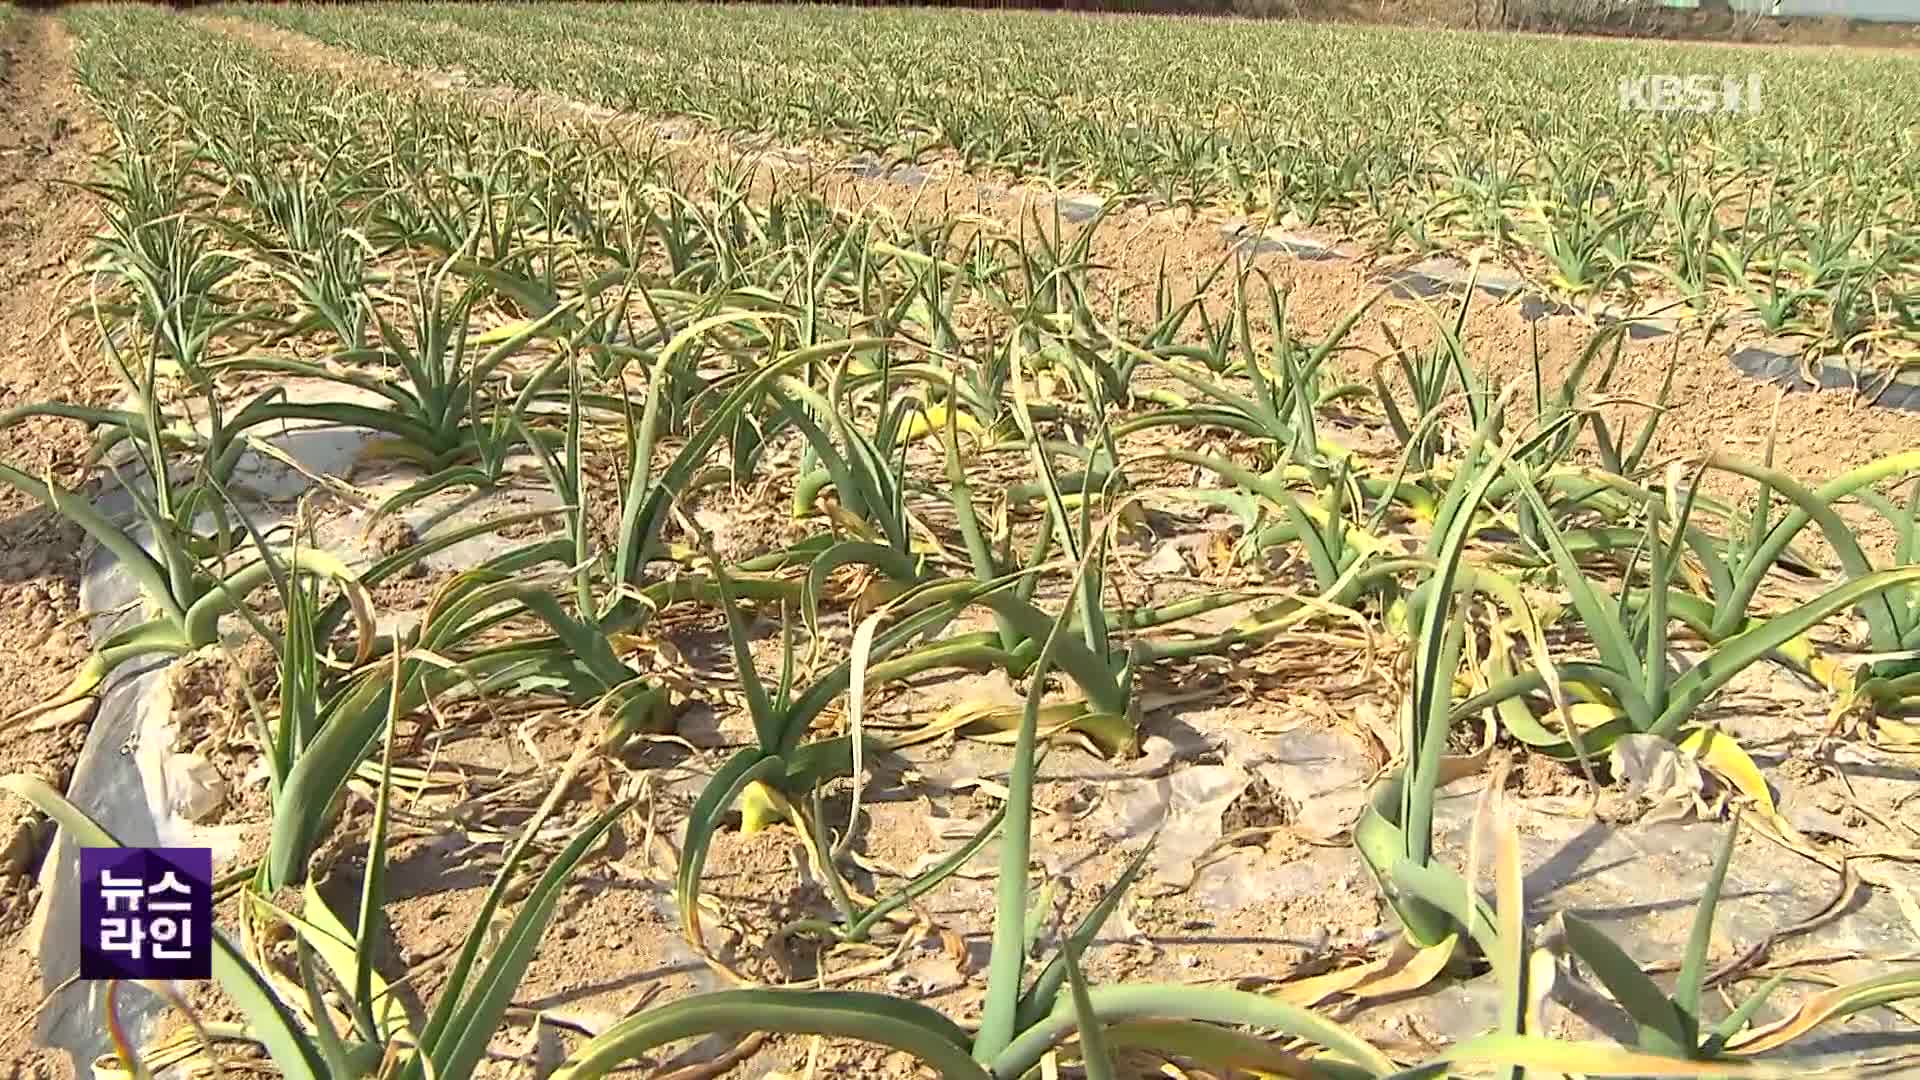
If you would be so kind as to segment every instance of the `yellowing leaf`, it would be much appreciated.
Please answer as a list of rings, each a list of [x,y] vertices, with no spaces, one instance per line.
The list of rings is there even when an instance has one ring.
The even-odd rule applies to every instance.
[[[1733,1054],[1754,1055],[1776,1049],[1801,1037],[1820,1025],[1875,1006],[1920,997],[1920,971],[1908,970],[1821,992],[1806,999],[1795,1013],[1774,1024],[1751,1030],[1729,1041],[1725,1049]]]
[[[906,585],[883,578],[875,578],[866,585],[855,599],[849,614],[850,620],[856,621],[862,620],[888,603],[905,594],[909,590]]]
[[[534,326],[536,320],[521,319],[505,323],[469,338],[469,344],[487,346],[499,344],[525,332]]]
[[[1693,732],[1679,744],[1680,751],[1690,755],[1755,803],[1769,819],[1777,817],[1777,809],[1763,775],[1749,756],[1730,736],[1710,727]]]
[[[1888,717],[1876,717],[1875,724],[1879,740],[1892,748],[1920,750],[1920,726]]]
[[[900,437],[905,442],[913,442],[944,432],[949,422],[948,407],[944,403],[931,406],[922,413],[916,413],[910,417]],[[960,410],[950,418],[955,430],[980,437],[984,435],[984,429],[972,415],[964,410]]]
[[[1538,1036],[1501,1034],[1473,1038],[1444,1051],[1442,1059],[1456,1064],[1518,1066],[1533,1071],[1604,1076],[1731,1078],[1740,1077],[1784,1077],[1790,1074],[1783,1068],[1719,1061],[1692,1061],[1625,1049],[1607,1043],[1554,1040]]]
[[[1357,984],[1348,991],[1349,995],[1361,999],[1396,997],[1424,987],[1433,981],[1451,960],[1457,949],[1458,935],[1450,935],[1435,945],[1414,950],[1411,955],[1395,957],[1396,963],[1388,970]],[[1403,936],[1396,941],[1396,949],[1413,949],[1411,942]]]
[[[435,462],[434,456],[407,440],[391,437],[377,437],[366,440],[356,452],[349,472],[357,471],[362,465],[378,461],[406,461],[425,467],[431,467]]]
[[[794,820],[794,809],[787,799],[776,790],[761,782],[756,781],[748,785],[741,794],[739,805],[742,821],[741,831],[745,834],[756,834],[784,821]]]
[[[1773,651],[1790,662],[1812,671],[1815,665],[1825,660],[1815,652],[1811,640],[1803,634],[1790,639]]]
[[[1010,743],[1014,740],[1024,707],[973,700],[958,703],[927,723],[886,737],[883,741],[891,750],[924,743],[952,733],[987,742]],[[1086,736],[1102,754],[1125,757],[1137,749],[1137,733],[1128,717],[1094,711],[1085,701],[1067,701],[1041,706],[1036,735],[1042,740],[1072,732]]]
[[[1311,1007],[1337,995],[1346,993],[1352,988],[1385,971],[1394,957],[1390,955],[1376,958],[1360,964],[1284,983],[1272,991],[1271,995],[1304,1007]],[[1396,946],[1396,953],[1411,947],[1403,938]]]
[[[1576,702],[1568,705],[1567,714],[1577,729],[1587,731],[1610,722],[1625,714],[1612,706],[1598,702]]]
[[[1612,694],[1600,686],[1575,679],[1565,679],[1562,683],[1564,689],[1577,708],[1578,704],[1598,704],[1617,709],[1617,701]]]
[[[862,541],[877,543],[884,543],[884,539],[870,523],[833,502],[824,502],[819,504],[821,509],[835,526]]]
[[[304,922],[293,922],[294,927],[335,974],[343,986],[356,986],[359,964],[366,960],[356,953],[353,934],[330,909],[320,895],[312,879],[305,885]],[[371,987],[374,998],[373,1019],[385,1039],[412,1038],[401,998],[390,992],[387,981],[376,971],[371,974]]]
[[[1248,1073],[1258,1077],[1280,1077],[1289,1080],[1317,1080],[1327,1074],[1307,1059],[1291,1053],[1257,1035],[1205,1023],[1180,1020],[1133,1020],[1114,1025],[1107,1033],[1110,1049],[1138,1049],[1153,1055],[1176,1055],[1213,1068],[1234,1070],[1233,1076]],[[1167,1065],[1160,1074],[1172,1077],[1196,1076]]]

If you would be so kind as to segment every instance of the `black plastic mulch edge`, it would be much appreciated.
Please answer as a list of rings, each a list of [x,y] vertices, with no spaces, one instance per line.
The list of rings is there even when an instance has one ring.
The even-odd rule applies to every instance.
[[[1064,197],[1056,197],[1055,203],[1062,218],[1071,223],[1081,223],[1091,220],[1103,210],[1107,201],[1104,197],[1096,195],[1076,195]]]
[[[923,186],[933,181],[931,174],[923,167],[916,165],[891,166],[875,162],[853,164],[850,171],[855,175],[867,179],[875,179],[910,186]]]
[[[1523,316],[1530,321],[1553,315],[1578,314],[1578,308],[1526,288],[1523,282],[1501,276],[1471,278],[1467,266],[1454,267],[1431,261],[1377,275],[1376,280],[1392,286],[1394,295],[1404,298],[1428,298],[1457,293],[1472,279],[1476,289],[1502,300],[1517,294]],[[1868,405],[1920,413],[1920,382],[1862,376],[1840,365],[1820,364],[1815,368],[1819,389],[1853,390]],[[1777,383],[1796,393],[1817,388],[1806,377],[1796,353],[1783,353],[1761,346],[1752,346],[1729,354],[1733,367],[1750,378]],[[1257,253],[1283,251],[1308,260],[1342,259],[1340,252],[1318,245],[1257,234],[1237,240],[1237,248]],[[1626,323],[1629,339],[1648,340],[1669,336],[1677,331],[1677,324],[1661,318],[1625,319],[1602,313],[1597,318],[1604,324]],[[1222,229],[1231,244],[1240,233],[1232,229]]]
[[[1920,383],[1857,373],[1837,364],[1816,363],[1813,370],[1818,382],[1810,381],[1797,354],[1779,352],[1761,344],[1729,353],[1730,362],[1737,371],[1751,378],[1780,385],[1790,392],[1804,392],[1816,389],[1855,391],[1868,405],[1920,413]]]
[[[858,156],[845,166],[854,176],[912,187],[924,187],[938,181],[928,167],[910,163],[890,164],[867,156]],[[1098,215],[1109,199],[1099,194],[1058,194],[1054,198],[1062,219],[1074,223],[1084,223]],[[980,192],[996,197],[1007,193],[1008,189],[998,184],[980,183]]]
[[[1670,320],[1651,318],[1623,319],[1612,315],[1602,314],[1598,318],[1603,325],[1626,323],[1628,337],[1632,340],[1650,340],[1670,336],[1678,331],[1678,325]]]
[[[1282,253],[1307,261],[1342,261],[1350,256],[1335,248],[1309,241],[1289,239],[1259,234],[1237,241],[1233,245],[1236,251],[1252,255]]]
[[[1517,297],[1523,317],[1531,321],[1551,316],[1578,315],[1579,308],[1532,289],[1522,279],[1484,271],[1476,278],[1465,264],[1456,265],[1440,260],[1429,260],[1410,267],[1383,273],[1376,279],[1391,285],[1395,296],[1403,298],[1427,298],[1458,293],[1472,279],[1476,290],[1500,300]],[[1633,336],[1643,336],[1637,325]],[[1665,331],[1656,331],[1653,336]]]

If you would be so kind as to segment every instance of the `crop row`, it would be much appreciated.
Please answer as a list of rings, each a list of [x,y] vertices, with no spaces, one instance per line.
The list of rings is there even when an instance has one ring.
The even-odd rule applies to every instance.
[[[1150,318],[1121,323],[1089,280],[1100,223],[1071,234],[1044,220],[1019,233],[957,219],[912,227],[836,210],[803,188],[752,198],[732,166],[685,178],[643,149],[590,129],[492,116],[459,99],[289,71],[246,44],[139,8],[75,10],[79,76],[121,136],[92,190],[107,210],[84,307],[128,393],[112,410],[39,402],[0,417],[61,416],[91,428],[100,460],[134,498],[132,520],[110,519],[79,490],[1,466],[0,477],[81,524],[138,581],[145,604],[49,707],[90,696],[130,658],[204,651],[244,622],[276,649],[275,690],[254,707],[271,808],[266,856],[234,879],[239,938],[220,937],[214,972],[256,1041],[285,1076],[469,1077],[501,1024],[574,869],[628,821],[636,791],[590,809],[571,790],[583,769],[676,722],[671,682],[640,664],[633,645],[674,605],[717,611],[734,661],[733,696],[754,737],[714,767],[679,836],[674,902],[690,943],[703,953],[704,860],[733,813],[796,830],[829,890],[832,911],[795,929],[829,945],[898,936],[893,916],[997,840],[999,867],[986,998],[971,1030],[917,1002],[870,992],[752,986],[647,1008],[574,1048],[561,1074],[591,1078],[679,1038],[745,1030],[824,1034],[904,1049],[950,1077],[1025,1077],[1069,1038],[1088,1076],[1112,1076],[1118,1048],[1314,1077],[1396,1076],[1402,1066],[1343,1026],[1279,998],[1217,987],[1085,984],[1080,962],[1142,862],[1130,868],[1043,965],[1027,956],[1034,761],[1044,741],[1074,735],[1115,756],[1135,748],[1144,691],[1190,656],[1246,654],[1327,619],[1361,618],[1413,659],[1395,767],[1379,781],[1352,840],[1421,957],[1481,959],[1503,992],[1499,1029],[1444,1051],[1419,1076],[1496,1064],[1603,1075],[1730,1074],[1825,1022],[1920,993],[1920,977],[1903,970],[1807,999],[1780,1027],[1751,1023],[1777,980],[1715,1019],[1701,989],[1728,840],[1671,993],[1586,923],[1566,918],[1568,947],[1641,1023],[1636,1049],[1551,1040],[1528,1007],[1553,963],[1525,921],[1517,841],[1499,843],[1492,904],[1434,849],[1435,792],[1469,767],[1447,749],[1468,728],[1592,768],[1623,735],[1655,736],[1753,766],[1711,722],[1714,695],[1755,664],[1798,666],[1861,708],[1896,708],[1920,691],[1920,505],[1919,452],[1875,462],[1811,488],[1760,464],[1715,455],[1667,464],[1647,458],[1660,410],[1618,431],[1599,412],[1625,331],[1599,335],[1564,380],[1498,391],[1481,377],[1453,316],[1363,384],[1336,384],[1330,362],[1369,301],[1320,341],[1288,332],[1282,295],[1260,271],[1222,260],[1236,287],[1224,308],[1164,286]],[[588,732],[516,839],[430,1010],[410,1015],[370,959],[383,936],[394,789],[421,774],[396,733],[415,717],[473,701],[564,714]],[[1029,687],[1024,708],[966,713],[951,730],[1013,735],[1005,807],[951,857],[871,900],[847,887],[847,847],[821,796],[859,784],[867,758],[928,735],[862,723],[866,695],[918,675],[998,668]],[[373,509],[389,516],[450,489],[496,491],[533,481],[559,497],[540,534],[440,583],[409,629],[383,633],[371,592],[463,538],[528,525],[528,514],[437,532],[364,566],[330,553],[234,485],[240,461],[295,423],[366,430],[419,477]],[[1131,522],[1193,503],[1217,508],[1251,584],[1125,604],[1115,565]],[[710,494],[759,482],[789,499],[796,536],[723,555],[695,513]],[[339,914],[310,886],[296,914],[280,890],[313,882],[357,777],[372,792],[358,910]],[[1813,544],[1837,557],[1840,575],[1786,606],[1758,599],[1781,565],[1809,569]],[[1875,661],[1841,671],[1815,637],[1850,612],[1868,626]],[[89,844],[113,841],[44,784],[5,779]],[[1850,503],[1881,519],[1897,550],[1877,564],[1835,510]],[[1333,407],[1380,434],[1392,452],[1363,456],[1331,438]],[[756,663],[748,611],[779,616],[778,676]],[[1752,485],[1738,504],[1702,493],[1709,474]],[[1245,615],[1225,629],[1190,629],[1194,617],[1234,607]],[[283,926],[297,944],[291,957],[268,947]]]
[[[458,72],[470,83],[545,91],[645,116],[689,116],[719,128],[795,141],[825,138],[894,161],[950,155],[969,168],[1146,196],[1170,205],[1234,204],[1250,214],[1343,228],[1381,252],[1492,249],[1556,292],[1751,312],[1772,332],[1801,335],[1823,352],[1886,365],[1909,359],[1920,322],[1919,143],[1920,66],[1900,55],[1852,54],[1841,64],[1824,55],[1661,44],[1527,39],[1524,49],[1502,36],[1187,19],[1058,17],[927,10],[864,11],[740,5],[513,5],[421,4],[367,10],[317,5],[234,6],[223,10],[411,67]],[[1739,109],[1698,112],[1632,108],[1621,88],[1659,75],[1737,87]]]

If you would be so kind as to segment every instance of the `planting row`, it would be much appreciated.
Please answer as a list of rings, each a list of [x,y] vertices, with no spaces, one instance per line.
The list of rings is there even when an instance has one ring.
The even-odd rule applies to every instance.
[[[1483,763],[1453,755],[1468,734],[1604,770],[1604,751],[1626,735],[1665,738],[1745,777],[1753,764],[1712,723],[1714,695],[1755,664],[1790,664],[1861,709],[1897,708],[1920,688],[1920,488],[1920,452],[1880,461],[1810,489],[1762,464],[1715,456],[1666,464],[1647,458],[1661,411],[1618,431],[1599,412],[1625,332],[1598,335],[1564,380],[1498,391],[1479,375],[1455,313],[1362,385],[1337,383],[1332,360],[1368,302],[1320,341],[1288,332],[1283,294],[1258,270],[1222,260],[1233,299],[1219,308],[1164,281],[1150,315],[1123,320],[1091,284],[1102,228],[1036,220],[1017,233],[962,218],[912,227],[836,210],[803,187],[754,196],[738,164],[690,177],[618,136],[481,112],[467,100],[285,70],[248,44],[144,9],[75,10],[79,75],[121,136],[92,191],[107,210],[83,309],[127,390],[117,409],[29,404],[0,418],[54,415],[91,427],[99,466],[131,500],[128,519],[111,518],[68,480],[0,472],[85,528],[138,581],[144,605],[48,708],[91,696],[131,658],[196,654],[247,630],[276,654],[272,692],[248,703],[267,777],[266,855],[236,872],[214,972],[252,1040],[286,1076],[472,1076],[502,1024],[574,870],[634,823],[634,786],[595,806],[574,781],[680,720],[674,680],[641,663],[635,646],[670,609],[716,611],[752,739],[714,767],[678,834],[673,904],[691,946],[724,970],[702,926],[706,856],[737,810],[747,828],[779,821],[804,840],[832,910],[792,930],[833,946],[899,933],[890,917],[997,842],[997,886],[985,1001],[972,1025],[879,992],[757,987],[710,992],[646,1009],[572,1047],[561,1076],[595,1077],[669,1042],[712,1032],[816,1033],[902,1049],[950,1077],[1024,1077],[1062,1053],[1103,1077],[1121,1052],[1319,1077],[1394,1076],[1403,1066],[1344,1026],[1276,996],[1192,985],[1086,985],[1080,963],[1142,863],[1138,857],[1042,964],[1028,956],[1035,759],[1050,740],[1079,739],[1114,757],[1136,749],[1143,689],[1192,656],[1252,654],[1296,631],[1357,617],[1413,662],[1395,757],[1351,837],[1425,969],[1485,970],[1502,990],[1499,1029],[1440,1053],[1420,1075],[1503,1065],[1602,1075],[1729,1074],[1826,1022],[1920,993],[1920,974],[1898,971],[1809,999],[1777,1026],[1751,1023],[1775,983],[1720,1016],[1701,992],[1727,843],[1670,994],[1592,927],[1567,918],[1567,947],[1641,1023],[1637,1048],[1551,1040],[1530,1007],[1555,963],[1525,919],[1518,842],[1502,831],[1490,901],[1434,849],[1435,792]],[[515,839],[429,1010],[412,1016],[372,961],[385,930],[396,792],[423,774],[402,728],[471,703],[570,717],[587,732]],[[1004,807],[950,857],[870,899],[848,886],[851,839],[824,810],[826,793],[858,792],[872,755],[943,733],[1011,736]],[[398,517],[448,491],[543,486],[557,508],[426,533],[368,565],[328,553],[305,524],[235,482],[244,461],[285,455],[287,432],[316,427],[371,433],[358,464],[401,462],[413,478],[371,503],[374,517]],[[1233,542],[1234,583],[1123,602],[1118,559],[1133,530],[1199,505]],[[1023,708],[969,711],[942,730],[876,731],[861,718],[867,696],[910,678],[953,669],[1000,670],[1027,687]],[[502,553],[447,577],[398,625],[374,610],[376,590],[480,533],[520,537]],[[792,512],[787,533],[722,545],[710,510],[741,489],[773,491]],[[291,912],[284,889],[316,882],[343,848],[365,855],[355,910],[333,911],[311,886]],[[6,780],[87,843],[112,840],[45,784]],[[1882,519],[1898,550],[1877,564],[1834,508],[1851,503]],[[1839,666],[1821,637],[1850,615],[1867,627],[1873,661]],[[1830,553],[1840,573],[1786,604],[1763,599],[1781,572],[1817,575]],[[1753,496],[1733,504],[1702,492],[1705,476],[1739,477]],[[778,623],[771,663],[756,655],[755,615]],[[1386,448],[1361,454],[1343,436],[1356,425]]]
[[[223,9],[410,67],[449,72],[474,85],[544,91],[644,116],[678,116],[788,142],[822,139],[893,162],[949,155],[969,169],[1001,171],[1058,184],[1087,184],[1176,206],[1232,205],[1250,215],[1351,231],[1378,253],[1489,249],[1558,294],[1608,295],[1650,307],[1742,312],[1861,367],[1910,361],[1920,322],[1920,233],[1915,232],[1917,66],[1908,56],[1851,54],[1843,64],[1823,55],[1664,44],[1526,39],[1524,48],[1504,36],[1184,19],[1103,19],[934,10],[824,11],[793,7],[513,5],[511,17],[495,6],[425,3],[366,9],[293,5]],[[1709,112],[1639,107],[1652,77],[1730,86]]]

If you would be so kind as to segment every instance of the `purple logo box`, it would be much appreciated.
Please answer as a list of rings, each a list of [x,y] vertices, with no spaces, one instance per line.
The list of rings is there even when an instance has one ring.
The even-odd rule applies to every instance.
[[[81,978],[90,979],[204,980],[211,977],[213,882],[211,849],[202,848],[87,848],[81,848]]]

